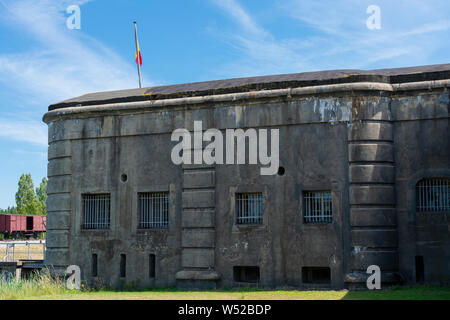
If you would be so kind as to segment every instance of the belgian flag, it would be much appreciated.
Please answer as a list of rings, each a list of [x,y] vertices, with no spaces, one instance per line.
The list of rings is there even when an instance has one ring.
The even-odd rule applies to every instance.
[[[137,65],[139,80],[139,88],[142,88],[141,76],[141,72],[140,69],[142,65],[142,58],[139,46],[137,32],[137,28],[135,20],[134,22],[135,39],[136,47],[135,56],[135,60]]]
[[[136,39],[137,48],[137,52],[135,54],[135,60],[137,64],[138,62],[138,55],[139,57],[139,65],[142,66],[142,58],[138,42],[137,41]]]

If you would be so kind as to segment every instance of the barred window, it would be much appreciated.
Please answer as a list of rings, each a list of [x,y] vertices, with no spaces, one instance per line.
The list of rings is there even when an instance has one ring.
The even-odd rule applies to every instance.
[[[328,223],[332,222],[332,196],[331,191],[315,191],[311,192],[304,192],[303,199],[304,197],[304,223]]]
[[[153,192],[151,193],[139,193],[139,228],[143,229],[158,228],[168,228],[169,222],[169,192]]]
[[[236,193],[236,206],[237,220],[237,224],[262,224],[263,220],[262,198],[262,194],[258,193]]]
[[[110,229],[110,194],[83,194],[82,197],[83,220],[82,229]]]
[[[416,186],[416,203],[417,211],[422,212],[450,211],[450,178],[427,178],[419,181]]]

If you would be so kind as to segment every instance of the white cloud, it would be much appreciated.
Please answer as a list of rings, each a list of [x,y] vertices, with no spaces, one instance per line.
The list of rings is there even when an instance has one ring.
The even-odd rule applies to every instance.
[[[0,83],[18,96],[18,100],[25,95],[29,101],[28,108],[17,106],[25,112],[16,114],[14,120],[16,125],[0,120],[1,129],[0,136],[39,144],[46,143],[47,137],[45,130],[41,130],[41,117],[49,104],[91,92],[132,88],[137,86],[136,72],[132,60],[126,62],[112,50],[93,38],[83,34],[83,30],[69,30],[66,26],[66,20],[68,16],[65,11],[68,5],[81,5],[81,17],[83,21],[83,5],[90,0],[65,0],[61,1],[47,0],[14,0],[8,1],[0,0],[0,21],[11,29],[12,36],[16,35],[22,39],[29,39],[28,47],[25,51],[12,54],[0,53]],[[34,108],[34,120],[30,121],[31,108]],[[34,134],[30,135],[31,129],[37,129]],[[7,112],[5,104],[1,113]],[[145,85],[152,85],[149,81]]]
[[[21,156],[29,156],[36,157],[42,160],[47,161],[47,152],[35,151],[26,150],[20,149],[13,149],[12,152],[13,154]]]
[[[448,50],[448,46],[443,40],[447,35],[450,28],[450,20],[447,13],[450,9],[448,0],[421,1],[417,0],[381,1],[377,2],[381,9],[382,30],[369,30],[366,26],[366,20],[369,16],[365,11],[374,1],[362,0],[330,0],[316,1],[294,0],[280,2],[278,8],[271,7],[271,20],[276,14],[278,19],[289,20],[291,28],[298,28],[298,37],[284,38],[277,37],[277,29],[264,28],[236,1],[227,1],[227,5],[220,4],[217,0],[212,1],[227,15],[235,21],[240,31],[223,35],[223,30],[218,30],[217,35],[241,52],[241,56],[221,70],[227,76],[242,76],[264,74],[289,73],[330,69],[365,69],[419,65],[448,62],[442,57]],[[440,54],[442,61],[433,60]]]
[[[253,19],[241,6],[237,1],[233,0],[213,0],[216,5],[220,7],[227,12],[244,28],[246,32],[251,33],[257,36],[263,37],[270,35],[266,31],[257,24]]]
[[[45,124],[35,121],[22,121],[12,120],[0,119],[0,137],[2,137],[18,141],[23,141],[31,143],[40,146],[47,146],[47,138],[48,140],[47,128]]]
[[[65,21],[67,17],[64,10],[70,4],[76,4],[80,5],[88,1],[45,1],[18,0],[6,2],[7,13],[2,18],[31,36],[37,44],[37,48],[33,46],[31,51],[15,54],[0,54],[0,78],[4,83],[13,82],[15,87],[21,87],[34,92],[41,98],[52,102],[95,91],[122,89],[136,87],[135,69],[131,63],[126,62],[111,50],[94,39],[85,35],[80,30],[70,30],[66,28]]]
[[[225,33],[221,30],[217,31],[217,36],[219,37],[229,45],[242,53],[238,61],[235,61],[218,68],[222,70],[223,76],[228,77],[248,76],[289,72],[288,70],[304,69],[308,67],[306,63],[307,60],[302,51],[308,44],[297,39],[275,40],[272,34],[259,25],[243,7],[235,0],[229,0],[225,1],[217,0],[213,0],[213,3],[217,5],[224,13],[232,18],[240,28],[238,32],[232,33]]]

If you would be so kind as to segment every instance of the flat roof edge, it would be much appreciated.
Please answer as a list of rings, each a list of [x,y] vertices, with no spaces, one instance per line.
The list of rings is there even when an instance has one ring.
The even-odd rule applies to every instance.
[[[65,108],[118,103],[164,100],[192,97],[220,95],[227,94],[280,89],[307,87],[365,82],[393,84],[450,79],[450,64],[391,69],[384,69],[368,71],[358,70],[336,70],[267,76],[218,80],[145,88],[93,93],[51,104],[48,108],[49,111]]]
[[[296,96],[318,94],[324,94],[336,92],[368,91],[389,92],[398,92],[414,90],[430,90],[450,87],[450,78],[444,80],[422,81],[418,82],[393,84],[370,82],[349,83],[306,87],[266,90],[205,96],[188,97],[169,99],[142,101],[123,102],[107,104],[82,106],[70,107],[52,110],[46,113],[43,118],[44,123],[49,123],[55,119],[67,116],[88,113],[118,112],[121,111],[132,111],[153,108],[162,108],[171,106],[192,105],[207,103],[225,102],[255,99],[271,98],[281,96]]]

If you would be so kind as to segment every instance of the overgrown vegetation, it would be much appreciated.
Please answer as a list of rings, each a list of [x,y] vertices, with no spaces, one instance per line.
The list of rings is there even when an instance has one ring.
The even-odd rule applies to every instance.
[[[39,186],[35,188],[32,179],[31,174],[21,174],[18,184],[18,189],[15,195],[16,202],[16,206],[10,207],[6,209],[0,209],[0,214],[16,214],[39,215],[46,215],[46,202],[47,196],[46,192],[47,184],[47,180],[44,176]]]
[[[3,272],[5,273],[0,274],[0,300],[26,299],[43,296],[56,296],[69,294],[73,291],[67,289],[65,283],[62,279],[52,278],[48,269],[45,269],[40,272],[34,273],[27,279],[23,279],[18,281],[9,273]]]

